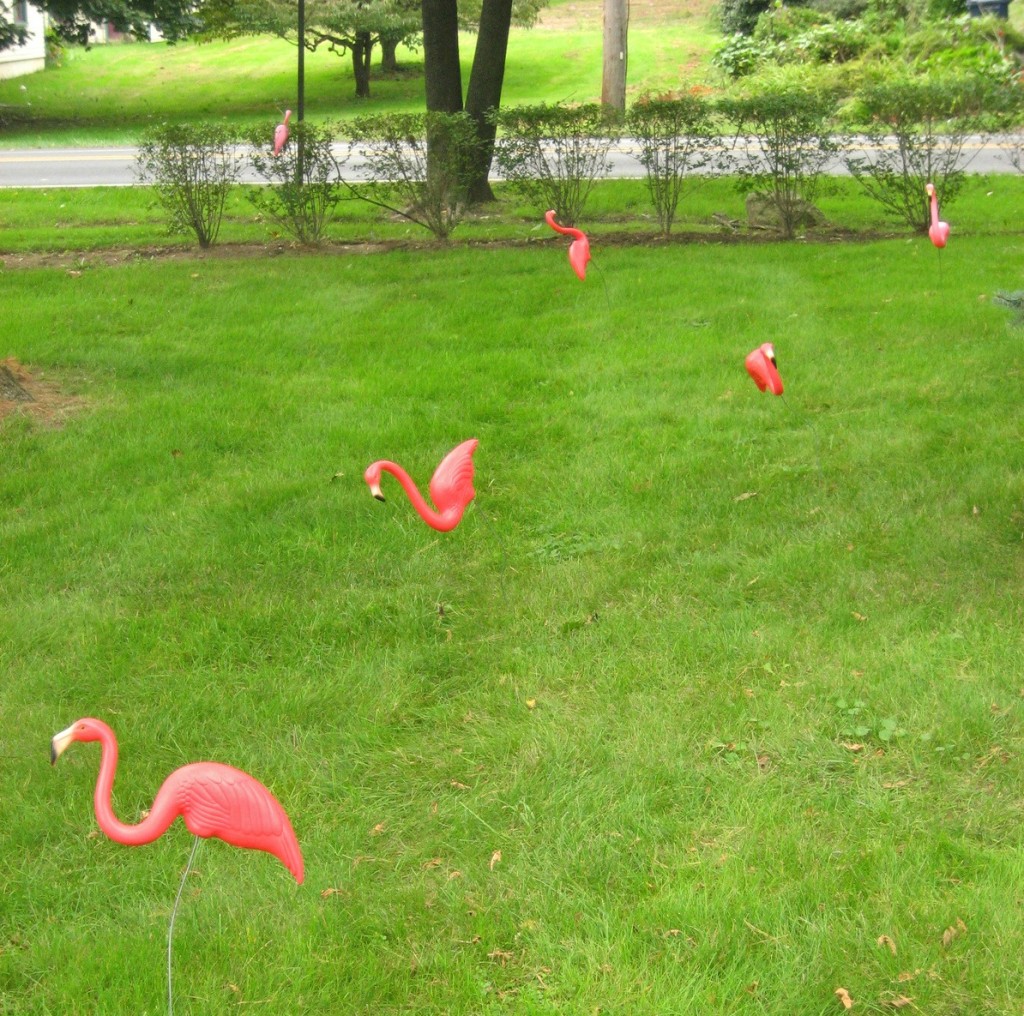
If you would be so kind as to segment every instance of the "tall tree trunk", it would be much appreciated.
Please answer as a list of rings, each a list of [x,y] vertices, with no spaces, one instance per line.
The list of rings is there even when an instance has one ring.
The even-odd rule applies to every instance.
[[[381,48],[381,61],[380,66],[382,76],[394,75],[398,70],[396,51],[401,38],[389,36],[385,34],[381,34],[379,39]]]
[[[421,0],[422,13],[426,106],[428,112],[458,113],[462,111],[463,107],[458,34],[457,0]]]
[[[421,0],[426,108],[428,113],[461,113],[463,108],[456,0]],[[448,140],[443,133],[427,128],[427,176],[434,186],[447,189],[451,186],[446,167],[450,165]]]
[[[356,34],[356,43],[352,48],[352,64],[355,81],[357,98],[370,98],[370,63],[373,45],[372,35],[368,32],[361,31]]]
[[[489,112],[498,110],[500,103],[512,12],[512,0],[483,0],[478,35],[466,100],[466,110],[476,123],[479,146],[468,183],[467,198],[471,203],[495,200],[488,178],[493,155],[496,127],[488,118]]]
[[[603,54],[602,103],[624,112],[625,108],[629,0],[604,0]]]

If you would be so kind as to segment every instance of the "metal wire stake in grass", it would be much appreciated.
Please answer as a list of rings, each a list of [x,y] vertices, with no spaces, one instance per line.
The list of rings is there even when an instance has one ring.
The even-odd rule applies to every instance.
[[[591,259],[590,264],[591,267],[598,270],[601,276],[605,294],[607,310],[610,314],[611,309],[609,292],[606,278],[604,275],[603,270],[597,262]]]
[[[192,867],[193,863],[202,840],[199,836],[195,836],[193,846],[184,872],[179,887],[171,913],[168,932],[167,957],[168,1010],[169,1016],[173,1016],[172,956],[173,932],[177,911],[186,880]]]

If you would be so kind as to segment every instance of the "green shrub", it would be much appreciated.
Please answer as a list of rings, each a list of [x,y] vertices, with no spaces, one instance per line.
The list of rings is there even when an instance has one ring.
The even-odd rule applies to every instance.
[[[276,157],[270,149],[274,126],[269,125],[251,134],[249,138],[252,145],[251,161],[256,172],[265,182],[266,186],[251,188],[248,198],[258,210],[269,217],[301,244],[314,245],[320,242],[340,197],[340,168],[333,152],[333,133],[330,127],[314,125],[304,121],[291,126],[289,142]]]
[[[761,90],[756,96],[723,100],[718,107],[735,128],[736,169],[743,189],[766,197],[777,208],[784,238],[794,237],[797,222],[805,203],[813,202],[820,187],[826,165],[836,150],[830,131],[838,103],[831,94],[799,87],[778,87]]]
[[[691,95],[676,99],[643,97],[631,107],[627,115],[626,128],[633,141],[633,150],[644,168],[647,186],[662,231],[666,236],[670,234],[680,199],[687,185],[692,185],[696,173],[713,166],[713,144],[715,137],[712,126],[712,108],[705,99]]]
[[[711,63],[731,79],[738,79],[754,73],[775,55],[776,49],[775,44],[770,41],[756,39],[749,36],[736,33],[712,54]]]
[[[728,35],[739,33],[745,35],[750,35],[753,31],[760,16],[770,8],[772,0],[721,0],[719,8],[719,22],[722,33]]]
[[[808,7],[774,6],[759,16],[752,34],[756,40],[780,43],[800,35],[812,28],[832,20],[830,16],[818,10]]]
[[[869,195],[879,202],[887,212],[919,231],[926,232],[929,224],[929,210],[924,184],[933,182],[945,207],[953,202],[966,179],[964,148],[969,135],[984,134],[989,120],[988,108],[1001,101],[995,89],[977,78],[904,78],[867,85],[859,93],[853,113],[858,123],[866,124],[867,150],[848,153],[844,159],[848,169]]]
[[[579,220],[595,182],[609,173],[608,153],[621,134],[620,122],[614,112],[594,104],[574,106],[559,104],[511,108],[495,111],[493,118],[500,133],[495,150],[495,163],[511,188],[542,210],[555,209],[561,224],[571,226]]]
[[[465,113],[454,114],[431,112],[424,114],[390,114],[357,118],[349,124],[349,153],[357,152],[365,159],[370,180],[369,187],[342,181],[355,197],[391,211],[427,229],[440,239],[447,239],[463,217],[466,205],[465,195],[479,140],[474,121]]]
[[[202,249],[210,247],[218,235],[227,194],[238,178],[242,160],[237,148],[238,137],[232,129],[218,124],[165,124],[147,131],[142,137],[137,156],[137,175],[140,182],[154,184],[161,203],[169,215],[169,230],[173,233],[193,233]]]

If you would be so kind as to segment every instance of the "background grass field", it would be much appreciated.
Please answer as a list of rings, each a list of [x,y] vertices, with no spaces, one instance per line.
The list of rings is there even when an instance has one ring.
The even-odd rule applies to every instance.
[[[248,37],[229,42],[108,46],[69,50],[60,67],[29,77],[0,82],[0,110],[11,120],[0,135],[0,145],[131,143],[145,127],[166,120],[225,120],[243,127],[279,118],[285,107],[294,107],[296,91],[296,48],[286,41],[263,37]],[[560,101],[592,102],[601,100],[601,9],[591,4],[554,5],[535,29],[512,29],[502,100],[507,105]],[[630,27],[630,95],[676,89],[708,79],[707,56],[719,40],[705,3],[666,12],[663,4],[638,7]],[[374,75],[369,100],[355,99],[350,59],[322,51],[306,55],[306,114],[313,122],[389,111],[417,111],[423,109],[422,51],[398,50],[403,72],[393,80]],[[476,36],[462,34],[463,84],[468,82]]]
[[[940,280],[928,242],[594,249],[601,273],[576,281],[559,246],[166,262],[4,272],[5,338],[0,348],[84,403],[57,429],[17,415],[0,424],[0,586],[4,732],[0,1012],[24,1014],[164,1011],[164,931],[190,839],[180,824],[151,847],[127,849],[96,833],[91,800],[99,753],[78,744],[50,770],[47,738],[83,714],[106,718],[122,740],[115,809],[132,822],[173,767],[207,757],[244,767],[269,785],[290,812],[306,855],[307,883],[298,889],[276,859],[209,842],[189,883],[176,931],[177,1012],[360,1013],[826,1013],[842,1011],[834,989],[845,987],[862,1013],[889,1013],[898,999],[937,1016],[1020,1013],[1022,855],[1020,337],[990,295],[1019,284],[1021,237],[977,235],[950,242]],[[360,477],[372,458],[397,458],[423,486],[443,453],[467,436],[478,436],[476,499],[459,528],[445,537],[425,528],[394,484],[387,505],[374,503]],[[757,392],[741,366],[745,353],[772,339],[787,388],[785,402]]]

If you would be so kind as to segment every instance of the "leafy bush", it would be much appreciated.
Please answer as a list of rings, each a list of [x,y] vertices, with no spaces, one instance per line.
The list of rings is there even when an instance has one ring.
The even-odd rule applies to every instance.
[[[812,28],[831,21],[830,15],[809,7],[774,6],[759,16],[752,34],[756,40],[778,43],[797,37]]]
[[[779,87],[764,90],[754,97],[723,100],[718,107],[735,128],[734,150],[741,188],[765,196],[777,210],[784,238],[792,239],[800,215],[807,203],[813,202],[819,189],[827,163],[837,148],[829,131],[838,105],[831,95],[798,87]]]
[[[453,114],[431,112],[424,114],[391,114],[358,118],[350,123],[349,154],[356,150],[366,161],[371,187],[342,182],[358,198],[391,211],[430,230],[438,239],[447,239],[462,218],[465,208],[464,195],[479,141],[474,121],[465,113]]]
[[[781,57],[809,63],[845,63],[862,55],[874,40],[862,23],[857,21],[843,22],[828,22],[815,26],[792,38],[782,49]]]
[[[736,33],[712,54],[711,61],[712,65],[720,69],[732,80],[751,75],[776,54],[776,45],[771,42]]]
[[[272,219],[300,243],[312,245],[320,242],[340,197],[340,168],[333,151],[333,133],[329,127],[312,125],[304,121],[291,126],[289,142],[276,157],[271,152],[272,127],[263,128],[249,136],[253,151],[251,157],[253,167],[267,185],[251,189],[249,197],[254,206]]]
[[[854,114],[859,122],[866,123],[867,152],[853,151],[844,156],[846,166],[868,194],[889,213],[918,231],[926,232],[931,218],[924,184],[933,182],[945,207],[952,203],[965,182],[968,159],[963,153],[969,135],[985,133],[986,108],[995,98],[993,90],[977,79],[940,78],[892,80],[867,86],[860,92]]]
[[[236,147],[238,138],[230,128],[221,125],[197,123],[193,124],[165,124],[146,132],[142,137],[137,156],[137,175],[140,182],[154,184],[161,203],[170,216],[169,229],[172,233],[192,233],[204,250],[212,245],[218,235],[226,199],[231,186],[238,180],[242,159]]]
[[[495,111],[493,118],[500,133],[495,150],[495,160],[500,172],[513,190],[543,209],[554,209],[563,225],[572,225],[579,220],[594,183],[609,172],[608,152],[621,135],[619,120],[610,111],[594,104],[576,106],[543,104],[538,106],[512,108]]]
[[[721,31],[727,35],[739,34],[750,35],[753,31],[760,15],[771,7],[771,0],[721,0],[719,8],[719,22]]]
[[[670,235],[679,201],[685,187],[693,181],[695,173],[713,166],[713,153],[712,108],[705,99],[690,94],[679,99],[642,98],[630,108],[626,122],[627,129],[633,140],[633,150],[645,170],[647,185],[663,234]]]

